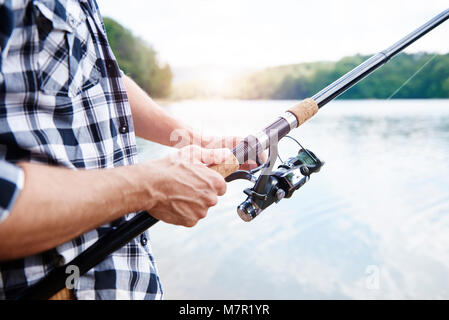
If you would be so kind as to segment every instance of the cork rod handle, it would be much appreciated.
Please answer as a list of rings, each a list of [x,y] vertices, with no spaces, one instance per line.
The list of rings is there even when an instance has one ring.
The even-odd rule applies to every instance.
[[[309,98],[298,103],[286,111],[288,111],[295,115],[297,119],[298,124],[297,125],[298,127],[315,115],[318,111],[318,105],[313,99]]]
[[[209,166],[209,168],[217,172],[225,178],[231,174],[232,173],[238,170],[240,165],[237,159],[234,155],[230,155],[225,161],[220,164],[216,164],[211,166]]]

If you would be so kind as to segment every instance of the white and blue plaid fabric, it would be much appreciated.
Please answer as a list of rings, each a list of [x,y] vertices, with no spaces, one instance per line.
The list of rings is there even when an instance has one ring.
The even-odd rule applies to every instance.
[[[0,0],[0,221],[6,219],[23,186],[24,174],[16,164],[19,160],[65,167],[75,170],[83,170],[118,167],[136,163],[137,151],[131,112],[120,70],[108,43],[102,19],[95,0]],[[74,291],[77,299],[162,299],[162,289],[146,232],[116,252],[80,278]],[[0,299],[12,299],[23,289],[35,283],[55,267],[67,263],[87,248],[103,235],[131,218],[135,214],[131,213],[120,219],[85,234],[52,250],[22,259],[0,263]]]

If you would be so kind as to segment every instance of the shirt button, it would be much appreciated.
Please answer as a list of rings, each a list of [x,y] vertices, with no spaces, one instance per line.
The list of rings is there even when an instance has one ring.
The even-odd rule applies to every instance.
[[[121,127],[120,125],[119,132],[122,134],[124,134],[128,132],[128,126],[124,125],[122,125]]]
[[[69,19],[69,23],[71,26],[72,27],[76,27],[76,23],[77,24],[75,19],[74,18],[70,16]]]
[[[148,240],[145,235],[142,234],[141,237],[140,241],[142,245],[142,246],[146,246],[148,241]]]

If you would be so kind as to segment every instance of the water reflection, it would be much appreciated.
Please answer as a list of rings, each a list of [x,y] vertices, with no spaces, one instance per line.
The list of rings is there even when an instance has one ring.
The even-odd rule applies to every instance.
[[[411,298],[449,298],[449,101],[445,100],[415,101],[340,101],[332,103],[315,118],[292,134],[325,161],[326,165],[292,199],[284,200],[269,209],[251,223],[244,223],[237,216],[234,209],[244,198],[242,190],[249,185],[245,182],[234,182],[228,185],[228,192],[197,227],[190,230],[159,223],[152,231],[153,249],[157,259],[167,298],[244,299]],[[208,133],[245,135],[264,127],[268,121],[293,103],[286,101],[189,101],[170,104],[169,110],[186,121]],[[140,159],[156,158],[168,153],[169,149],[139,140]],[[280,148],[285,157],[296,151],[294,144],[287,143]]]

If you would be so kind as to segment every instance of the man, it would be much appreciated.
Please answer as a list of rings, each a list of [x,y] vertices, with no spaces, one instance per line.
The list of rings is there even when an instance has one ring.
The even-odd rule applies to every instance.
[[[159,107],[128,77],[122,74],[110,49],[95,0],[0,0],[0,269],[0,298],[12,299],[22,290],[45,276],[50,270],[71,260],[107,232],[128,220],[139,210],[149,210],[154,217],[165,222],[190,227],[206,215],[208,208],[217,204],[217,197],[224,194],[226,186],[223,178],[205,165],[222,162],[229,154],[229,149],[203,149],[207,145],[218,146],[223,140],[234,144],[235,139],[210,138],[206,141],[196,132],[171,116]],[[162,297],[162,289],[146,233],[110,256],[96,267],[80,278],[73,293],[77,299],[158,299]],[[137,164],[135,135],[169,146],[175,146],[179,141],[171,141],[170,136],[174,129],[184,133],[177,138],[198,145],[183,147],[173,155],[163,159]]]

